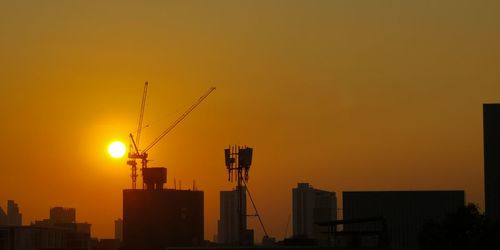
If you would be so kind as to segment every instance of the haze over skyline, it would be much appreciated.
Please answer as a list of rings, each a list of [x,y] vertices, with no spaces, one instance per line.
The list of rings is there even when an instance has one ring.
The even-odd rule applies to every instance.
[[[345,190],[395,190],[464,189],[467,200],[483,207],[482,102],[500,102],[500,30],[500,1],[414,1],[151,1],[144,3],[129,1],[92,2],[76,1],[0,1],[0,109],[2,116],[0,130],[3,165],[0,177],[0,205],[12,198],[20,205],[24,223],[47,217],[49,208],[55,206],[76,207],[78,220],[93,223],[93,234],[99,237],[113,237],[113,220],[121,217],[122,189],[130,187],[130,170],[125,161],[110,158],[106,152],[108,144],[116,140],[128,142],[128,133],[135,131],[144,80],[150,83],[144,123],[151,125],[142,134],[143,146],[148,144],[211,85],[218,89],[150,152],[151,165],[168,167],[168,188],[173,187],[173,179],[182,180],[184,188],[191,187],[193,179],[205,195],[205,239],[211,239],[216,232],[220,190],[228,190],[235,185],[227,182],[223,151],[230,143],[254,147],[254,160],[250,173],[249,187],[271,236],[282,238],[291,209],[291,189],[299,182],[308,182],[318,188],[338,192]],[[258,240],[262,235],[258,222],[250,219]]]

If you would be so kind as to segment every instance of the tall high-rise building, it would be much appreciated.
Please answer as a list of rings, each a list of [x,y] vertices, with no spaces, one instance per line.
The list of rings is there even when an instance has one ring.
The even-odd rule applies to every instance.
[[[119,218],[120,219],[115,220],[115,239],[120,240],[118,241],[123,242],[123,220]]]
[[[247,217],[246,200],[246,188],[241,186],[241,194],[238,188],[231,191],[220,191],[220,219],[218,222],[218,243],[226,245],[231,245],[235,246],[240,244],[240,237],[243,237],[242,245],[253,245],[253,230],[248,230],[246,218]],[[241,204],[239,203],[241,198]]]
[[[318,241],[322,241],[325,240],[326,235],[322,233],[322,228],[316,224],[319,223],[329,222],[337,219],[337,202],[336,193],[317,189],[315,189],[307,183],[298,183],[298,186],[292,190],[292,198],[293,230],[293,238],[303,238],[314,239]]]
[[[7,205],[7,219],[8,225],[13,226],[21,226],[22,224],[22,215],[23,214],[19,213],[19,208],[17,203],[16,203],[12,200],[8,200]]]
[[[491,221],[500,221],[500,104],[483,104],[483,126],[484,160],[484,172],[485,194],[485,214],[487,219]]]

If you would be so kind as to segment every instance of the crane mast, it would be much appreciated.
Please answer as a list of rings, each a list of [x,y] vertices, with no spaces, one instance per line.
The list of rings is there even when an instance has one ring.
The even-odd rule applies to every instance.
[[[142,98],[140,112],[138,121],[138,125],[136,133],[136,136],[135,141],[131,133],[130,135],[131,139],[131,143],[129,152],[128,157],[129,159],[126,164],[131,166],[132,189],[136,189],[137,169],[137,164],[136,159],[140,159],[138,146],[142,129],[142,125],[144,114],[148,86],[148,82],[146,81],[144,85]]]
[[[143,94],[142,98],[140,114],[138,122],[138,127],[137,129],[135,142],[137,143],[137,147],[139,145],[140,141],[140,137],[142,129],[142,125],[144,114],[146,99],[148,86],[148,82],[146,81],[144,85]]]
[[[136,160],[140,160],[141,164],[141,171],[147,168],[148,160],[148,151],[152,148],[160,141],[195,109],[198,105],[202,103],[204,99],[208,97],[216,88],[212,87],[203,95],[198,99],[178,118],[166,129],[155,139],[146,147],[141,151],[139,148],[139,143],[142,126],[142,119],[143,121],[145,103],[147,92],[148,82],[146,82],[144,88],[142,100],[141,105],[141,109],[138,124],[138,128],[135,140],[132,132],[129,135],[131,142],[130,151],[129,151],[127,164],[131,166],[132,170],[132,189],[136,189],[137,168],[137,164]]]

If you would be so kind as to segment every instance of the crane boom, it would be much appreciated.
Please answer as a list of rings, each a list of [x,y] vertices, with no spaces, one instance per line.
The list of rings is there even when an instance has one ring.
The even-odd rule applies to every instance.
[[[203,95],[185,111],[180,117],[165,130],[150,144],[141,152],[144,154],[149,150],[155,145],[166,135],[174,128],[192,111],[207,97],[217,88],[213,87],[212,87]]]

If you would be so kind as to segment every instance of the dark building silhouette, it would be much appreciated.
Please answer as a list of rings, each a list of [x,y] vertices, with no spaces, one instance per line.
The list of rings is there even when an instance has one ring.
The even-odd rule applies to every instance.
[[[74,208],[54,207],[50,209],[50,220],[51,220],[55,223],[75,223],[76,221],[76,209]]]
[[[38,220],[33,223],[30,227],[22,228],[11,232],[15,235],[18,233],[22,235],[18,237],[26,237],[23,235],[28,235],[26,240],[31,242],[30,244],[35,248],[18,248],[21,249],[41,249],[36,247],[40,245],[44,246],[48,243],[44,241],[57,241],[65,247],[61,249],[75,249],[88,250],[92,249],[95,244],[91,236],[91,224],[84,222],[76,222],[76,208],[53,207],[50,210],[48,219]],[[38,238],[40,234],[45,238],[40,239]],[[48,248],[53,248],[50,243]],[[59,238],[62,234],[63,239]],[[28,237],[35,237],[32,239]]]
[[[241,187],[241,195],[238,186],[236,189],[229,191],[220,191],[220,218],[218,222],[218,232],[217,243],[230,246],[237,246],[241,243],[246,246],[253,245],[254,234],[253,230],[247,229],[247,206],[246,197],[247,191],[246,187]],[[243,233],[244,240],[240,241],[240,223],[242,223]],[[242,211],[240,212],[238,206],[241,196]],[[240,214],[243,214],[245,219],[240,220]]]
[[[379,217],[384,218],[386,223],[389,241],[393,249],[406,250],[414,250],[418,249],[418,235],[421,231],[424,224],[430,220],[441,221],[449,214],[457,211],[459,207],[465,206],[465,195],[464,191],[368,191],[366,192],[343,192],[343,219],[348,221]],[[354,224],[344,225],[344,232],[371,231],[381,231],[382,224],[378,223],[364,223],[360,224]]]
[[[17,203],[16,203],[12,200],[8,200],[7,203],[7,224],[11,226],[21,226],[22,224],[22,215],[19,211],[19,208]]]
[[[121,244],[120,240],[116,239],[100,239],[95,250],[119,250],[121,246]]]
[[[0,226],[2,226],[7,225],[8,219],[7,214],[5,212],[2,208],[1,206],[0,209]]]
[[[485,194],[485,215],[488,220],[498,222],[500,221],[500,104],[483,104],[483,126],[484,160],[484,172]]]
[[[67,243],[69,236],[69,230],[30,226],[0,226],[0,249],[11,250],[38,249],[67,249]]]
[[[60,227],[52,227],[31,225],[29,226],[0,226],[0,249],[4,250],[32,250],[44,249],[79,250],[89,250],[93,249],[93,245],[89,235],[88,234],[80,233],[72,229]]]
[[[167,247],[182,246],[198,246],[202,244],[204,240],[204,195],[202,191],[167,189],[162,189],[165,178],[166,170],[150,170],[150,173],[144,173],[144,178],[146,189],[135,189],[123,190],[123,245],[125,249],[163,249]],[[147,168],[148,170],[157,168]]]
[[[76,208],[55,207],[50,209],[49,215],[49,219],[38,220],[33,223],[34,226],[45,227],[52,227],[63,228],[71,230],[80,233],[88,235],[90,238],[91,232],[91,224],[84,222],[76,222]]]
[[[298,183],[296,188],[292,188],[292,207],[293,229],[293,238],[313,239],[317,244],[325,244],[327,236],[324,231],[317,223],[322,223],[337,220],[337,200],[336,193],[313,188],[309,183]]]
[[[115,239],[119,241],[119,242],[123,242],[123,220],[119,218],[120,219],[115,220],[114,224],[115,226],[115,231],[114,236],[115,234]]]

